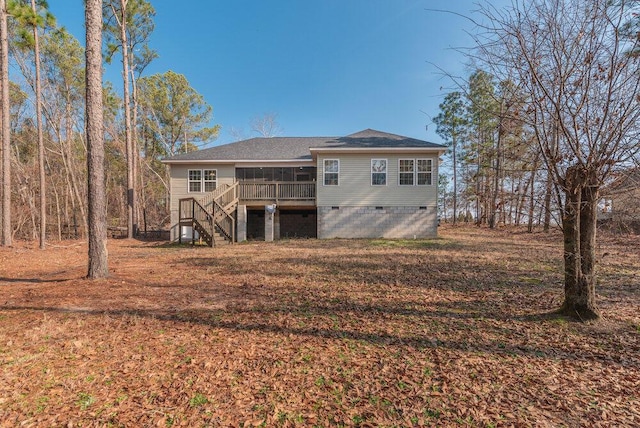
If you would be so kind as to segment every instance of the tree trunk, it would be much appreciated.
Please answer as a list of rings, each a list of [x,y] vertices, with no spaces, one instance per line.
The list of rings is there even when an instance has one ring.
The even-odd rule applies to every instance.
[[[493,185],[494,187],[491,196],[491,202],[489,216],[489,226],[492,230],[496,227],[497,223],[496,219],[498,207],[497,199],[498,200],[500,180],[501,160],[501,150],[503,131],[503,104],[501,101],[499,116],[498,131],[497,136],[495,156],[495,167]]]
[[[42,99],[40,75],[40,62],[39,39],[38,28],[35,24],[33,27],[34,45],[35,86],[36,106],[36,117],[37,127],[38,149],[39,183],[40,224],[39,243],[41,249],[45,249],[46,237],[46,182],[44,152],[44,143],[42,117]],[[37,14],[35,0],[31,0],[32,13]]]
[[[89,229],[88,234],[88,241],[89,245],[88,278],[103,278],[108,276],[108,257],[106,243],[106,208],[104,156],[103,110],[102,89],[102,0],[87,0],[85,8],[86,38],[86,118],[87,146]]]
[[[133,198],[133,206],[136,211],[134,213],[135,225],[136,233],[139,227],[138,221],[142,215],[140,203],[143,199],[142,193],[144,190],[144,185],[141,181],[140,177],[141,173],[141,162],[139,149],[137,128],[138,122],[138,108],[137,89],[135,75],[131,69],[131,92],[133,105],[131,109],[131,139],[133,160],[132,164]]]
[[[564,292],[564,302],[558,312],[584,321],[598,319],[601,314],[596,304],[595,293],[595,247],[597,203],[598,190],[594,178],[596,174],[589,174],[577,165],[567,169],[565,185],[565,193],[566,199],[563,214],[564,254],[565,273]]]
[[[120,0],[121,9],[120,24],[121,34],[123,73],[123,95],[125,127],[125,137],[127,168],[127,234],[128,238],[132,238],[135,234],[135,191],[134,170],[135,166],[134,153],[131,135],[131,120],[130,97],[129,68],[129,58],[127,32],[127,12],[126,14],[128,0]]]
[[[457,144],[456,137],[455,133],[453,134],[452,149],[453,171],[453,225],[456,225],[457,221],[457,199],[458,194],[457,183],[457,147],[456,149]]]
[[[2,116],[2,181],[2,246],[12,246],[11,205],[11,174],[10,115],[8,57],[8,36],[7,21],[6,0],[0,0],[0,73],[1,103],[0,107]]]
[[[551,171],[548,171],[547,176],[545,196],[544,203],[544,220],[543,230],[546,234],[550,231],[551,213],[552,184],[552,180]]]
[[[529,233],[533,232],[534,215],[535,203],[535,177],[538,170],[538,161],[539,155],[537,154],[534,160],[533,167],[531,171],[530,184],[530,192],[528,218],[528,226],[527,228]]]

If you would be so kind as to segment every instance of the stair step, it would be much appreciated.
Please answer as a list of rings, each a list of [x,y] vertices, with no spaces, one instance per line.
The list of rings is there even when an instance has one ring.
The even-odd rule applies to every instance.
[[[229,244],[229,242],[224,236],[219,234],[215,234],[214,237],[214,241],[216,246],[219,245],[224,245]]]

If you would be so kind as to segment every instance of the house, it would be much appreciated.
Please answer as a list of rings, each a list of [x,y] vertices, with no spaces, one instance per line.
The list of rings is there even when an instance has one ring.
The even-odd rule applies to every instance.
[[[269,240],[292,237],[343,238],[425,238],[437,235],[437,192],[439,157],[445,150],[444,146],[420,140],[368,129],[345,137],[287,137],[255,138],[174,156],[163,160],[170,168],[172,240],[190,239],[197,234],[211,245],[222,240],[234,242],[253,238]]]
[[[621,227],[634,230],[640,232],[640,168],[636,168],[626,169],[617,173],[615,179],[601,190],[602,199],[601,206],[602,208],[597,217],[601,220],[609,220],[616,227]]]

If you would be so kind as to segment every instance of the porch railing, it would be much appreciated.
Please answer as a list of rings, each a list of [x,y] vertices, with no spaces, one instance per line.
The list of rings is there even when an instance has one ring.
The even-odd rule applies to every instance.
[[[244,201],[267,200],[279,201],[290,200],[314,200],[316,197],[316,182],[248,182],[244,181],[239,183],[239,199]]]

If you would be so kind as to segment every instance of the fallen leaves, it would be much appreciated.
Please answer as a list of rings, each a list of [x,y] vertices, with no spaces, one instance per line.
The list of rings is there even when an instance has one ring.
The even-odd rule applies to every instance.
[[[623,250],[639,246],[634,239],[601,238],[600,251],[608,253],[601,266],[600,304],[608,318],[598,324],[582,324],[550,315],[562,296],[561,246],[557,236],[459,229],[443,229],[441,239],[426,241],[309,240],[243,244],[216,249],[149,245],[127,240],[109,242],[112,278],[95,282],[83,280],[85,246],[39,250],[26,248],[0,249],[3,262],[0,285],[0,426],[83,425],[165,426],[377,426],[381,425],[554,426],[632,426],[640,424],[640,307],[640,255]]]

